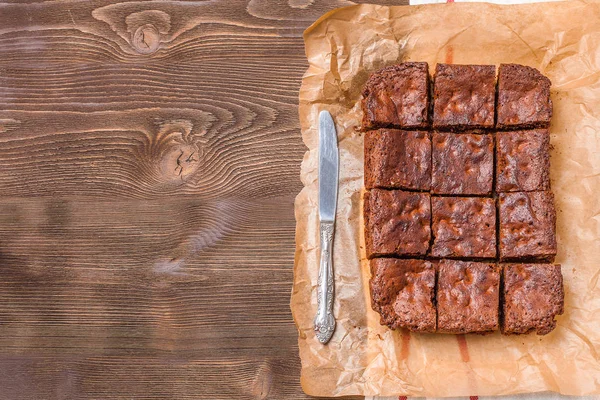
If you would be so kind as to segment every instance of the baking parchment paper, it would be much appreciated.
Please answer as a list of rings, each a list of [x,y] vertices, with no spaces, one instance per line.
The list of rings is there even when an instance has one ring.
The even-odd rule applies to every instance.
[[[472,395],[502,395],[526,392],[553,391],[571,395],[600,394],[600,3],[594,0],[502,6],[479,3],[389,7],[362,5],[330,11],[304,32],[309,67],[301,84],[299,113],[303,140],[308,148],[300,170],[304,187],[296,200],[296,251],[291,309],[299,331],[299,350],[302,363],[301,382],[306,394],[326,396],[359,395],[461,396]],[[453,335],[396,333],[378,324],[378,315],[371,310],[368,290],[369,270],[364,258],[361,215],[361,192],[363,184],[363,135],[357,131],[361,119],[360,92],[370,73],[384,66],[407,60],[428,62],[432,70],[437,62],[486,64],[517,63],[534,66],[551,79],[554,115],[551,127],[551,178],[558,213],[557,230],[559,251],[556,262],[562,264],[565,287],[565,313],[558,318],[558,327],[548,336]],[[329,109],[337,124],[340,152],[340,183],[334,249],[336,293],[334,309],[338,327],[329,345],[320,345],[313,332],[318,270],[318,112]]]

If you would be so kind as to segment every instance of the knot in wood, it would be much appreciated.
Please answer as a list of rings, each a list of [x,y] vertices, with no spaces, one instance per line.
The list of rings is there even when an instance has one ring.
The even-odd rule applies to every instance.
[[[252,385],[252,394],[255,399],[263,400],[268,398],[271,389],[272,381],[272,371],[270,365],[267,363],[263,363],[257,370],[256,375],[254,381]]]
[[[132,41],[132,45],[138,53],[146,54],[150,54],[154,53],[158,50],[160,43],[160,33],[154,25],[150,24],[146,24],[137,28],[133,35]]]
[[[188,176],[197,170],[199,166],[199,159],[200,155],[198,146],[192,143],[188,144],[180,143],[170,149],[165,153],[165,157],[163,160],[163,174],[177,178],[185,179]]]
[[[159,10],[143,10],[145,11],[136,12],[128,15],[125,20],[128,32],[130,36],[130,43],[134,50],[141,54],[154,54],[160,47],[161,43],[169,42],[169,33],[171,29],[171,19],[169,14]]]
[[[196,128],[191,120],[183,119],[175,119],[165,120],[157,118],[155,122],[157,128],[156,132],[148,131],[147,141],[142,142],[135,153],[140,160],[140,174],[154,187],[168,184],[164,188],[172,187],[172,183],[178,185],[192,178],[205,162],[205,151],[202,136],[207,132],[198,126]]]

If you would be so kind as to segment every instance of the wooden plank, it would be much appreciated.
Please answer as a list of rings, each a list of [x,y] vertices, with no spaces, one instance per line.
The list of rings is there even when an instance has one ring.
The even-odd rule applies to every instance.
[[[117,2],[109,0],[47,2],[27,0],[0,5],[0,397],[10,399],[116,399],[120,398],[209,399],[304,399],[299,383],[300,362],[297,355],[297,335],[289,309],[294,251],[294,198],[302,186],[297,176],[305,148],[301,141],[297,115],[297,93],[306,66],[301,31],[326,11],[352,3],[345,1],[290,0]]]
[[[35,358],[19,356],[0,358],[0,383],[3,399],[129,399],[136,398],[153,399],[196,399],[200,398],[273,399],[298,398],[297,371],[299,367],[299,361],[273,358],[229,359],[225,357],[215,361],[214,357],[188,360],[168,355],[158,358],[109,355],[89,358]],[[35,371],[35,385],[32,385],[32,371]]]

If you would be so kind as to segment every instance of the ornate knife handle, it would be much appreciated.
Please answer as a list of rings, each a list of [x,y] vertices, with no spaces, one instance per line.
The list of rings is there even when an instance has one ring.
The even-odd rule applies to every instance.
[[[320,267],[318,280],[317,299],[318,310],[314,322],[314,327],[318,340],[324,344],[329,341],[335,329],[335,319],[333,313],[334,283],[332,251],[333,246],[334,226],[334,222],[320,222],[320,242],[321,246],[320,261]]]

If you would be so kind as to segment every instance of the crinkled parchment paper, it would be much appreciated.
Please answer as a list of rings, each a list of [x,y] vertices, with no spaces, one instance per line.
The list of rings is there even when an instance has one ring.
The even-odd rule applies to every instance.
[[[328,396],[365,395],[455,396],[468,395],[496,395],[549,390],[572,395],[599,394],[600,386],[600,2],[568,2],[502,6],[478,3],[389,7],[363,5],[336,10],[321,18],[305,32],[306,52],[310,65],[302,81],[299,110],[303,139],[308,149],[302,164],[301,177],[305,187],[296,199],[297,245],[291,306],[299,332],[299,347],[302,364],[302,385],[307,394]],[[492,64],[519,63],[537,67],[553,81],[554,116],[551,128],[552,158],[551,177],[558,213],[558,262],[563,266],[566,314],[558,318],[558,327],[548,336],[531,335],[506,337],[499,334],[458,336],[393,332],[379,325],[377,315],[370,308],[368,284],[369,271],[364,259],[360,203],[363,174],[363,135],[355,130],[361,120],[360,91],[370,71],[405,60],[428,61],[431,69],[439,62]],[[318,344],[313,331],[318,269],[317,160],[317,115],[323,109],[331,111],[337,123],[340,151],[340,182],[334,254],[337,329],[329,345]]]

